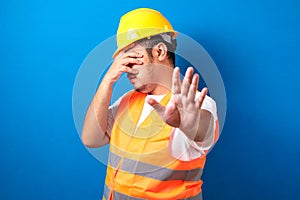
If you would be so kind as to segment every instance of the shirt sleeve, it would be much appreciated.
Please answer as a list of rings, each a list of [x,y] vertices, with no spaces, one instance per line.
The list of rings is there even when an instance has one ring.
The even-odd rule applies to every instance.
[[[109,136],[111,135],[112,129],[114,124],[115,118],[116,115],[121,101],[123,97],[125,94],[121,97],[111,105],[109,106],[108,111],[107,129],[106,131]]]
[[[213,123],[209,123],[211,124],[208,129],[208,132],[203,142],[196,142],[193,140],[189,138],[178,128],[173,128],[173,129],[170,136],[170,141],[169,146],[171,153],[172,156],[180,160],[184,161],[188,161],[200,157],[208,152],[213,146],[216,141],[215,140],[215,136],[216,130],[218,127],[216,126],[217,118],[217,110],[215,101],[210,97],[206,96],[201,107],[201,109],[203,109],[209,111],[212,115],[212,117]],[[197,98],[199,97],[200,93],[201,92],[197,92],[196,97]]]

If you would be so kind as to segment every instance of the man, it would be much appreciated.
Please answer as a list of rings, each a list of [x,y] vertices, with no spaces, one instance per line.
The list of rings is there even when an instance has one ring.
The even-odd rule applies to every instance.
[[[179,68],[174,68],[175,63],[176,33],[167,19],[160,12],[146,8],[141,8],[129,12],[121,18],[118,30],[117,38],[118,48],[113,56],[114,60],[104,77],[87,111],[82,133],[82,141],[86,146],[95,148],[110,143],[110,152],[104,191],[103,199],[202,199],[201,188],[202,182],[200,178],[203,170],[207,153],[217,140],[218,136],[218,125],[215,101],[207,96],[207,88],[197,91],[199,76],[193,72],[193,67],[188,68],[181,82]],[[110,107],[110,102],[114,85],[123,73],[127,73],[128,79],[135,89],[124,95]]]

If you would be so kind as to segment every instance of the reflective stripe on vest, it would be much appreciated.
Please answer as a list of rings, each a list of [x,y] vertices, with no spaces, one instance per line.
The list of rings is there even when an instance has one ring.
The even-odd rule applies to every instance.
[[[172,170],[167,168],[156,166],[149,164],[130,159],[126,158],[124,158],[123,163],[119,170],[121,170],[142,176],[159,180],[163,181],[176,180],[195,181],[200,180],[202,173],[203,169],[201,168],[194,169],[190,170]],[[111,152],[110,153],[109,163],[112,168],[116,169],[121,160],[121,157]]]
[[[112,195],[114,200],[143,200],[146,198],[139,198],[126,195],[116,191],[115,192],[114,190]],[[111,200],[109,199],[110,191],[110,190],[107,185],[104,185],[103,199],[107,200]],[[182,199],[178,199],[181,200],[201,200],[203,199],[202,194],[203,193],[200,193],[195,196],[193,196],[188,198]]]
[[[205,155],[199,158],[189,161],[181,161],[172,157],[168,148],[169,139],[172,128],[163,122],[154,109],[140,126],[136,125],[141,114],[146,95],[135,91],[129,93],[122,98],[115,120],[111,135],[110,146],[110,155],[107,170],[105,196],[106,200],[117,199],[166,199],[200,199],[202,182],[200,179],[206,158]],[[160,102],[163,106],[168,103],[171,94],[169,93]]]

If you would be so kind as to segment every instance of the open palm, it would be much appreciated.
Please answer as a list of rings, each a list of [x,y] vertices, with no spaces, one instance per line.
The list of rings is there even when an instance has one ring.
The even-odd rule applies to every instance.
[[[197,74],[192,75],[194,71],[192,67],[189,67],[186,72],[183,81],[180,80],[180,72],[178,67],[176,67],[173,72],[172,81],[172,94],[171,98],[169,102],[165,107],[160,104],[153,99],[148,99],[148,103],[156,110],[163,120],[167,124],[174,127],[177,127],[185,133],[195,136],[197,132],[199,124],[200,116],[200,109],[204,99],[207,93],[207,88],[203,88],[201,92],[199,97],[195,100],[199,79],[199,75]]]

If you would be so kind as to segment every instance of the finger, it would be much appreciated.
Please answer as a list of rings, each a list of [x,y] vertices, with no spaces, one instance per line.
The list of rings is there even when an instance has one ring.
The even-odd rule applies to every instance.
[[[193,74],[193,70],[194,71],[192,67],[189,67],[186,72],[185,75],[185,76],[183,80],[182,88],[181,89],[181,93],[183,96],[187,96],[190,86]]]
[[[165,111],[166,108],[155,100],[151,98],[147,98],[149,99],[146,99],[147,103],[153,107],[162,119],[163,119]]]
[[[204,100],[206,95],[207,95],[208,90],[206,87],[202,89],[200,93],[200,96],[197,98],[196,103],[197,108],[199,108],[200,109]]]
[[[180,94],[181,92],[180,88],[181,88],[180,72],[180,71],[179,67],[176,67],[173,72],[172,81],[172,93],[175,94]]]
[[[187,96],[190,101],[195,102],[195,97],[198,85],[199,79],[199,75],[197,74],[195,74],[192,79],[192,83],[191,84],[188,92],[188,96]]]
[[[138,70],[134,69],[133,69],[130,67],[124,65],[119,68],[119,72],[131,74],[137,75],[139,73]]]
[[[121,65],[125,65],[126,66],[131,65],[131,66],[135,64],[138,65],[144,64],[142,63],[144,62],[140,60],[135,58],[126,58],[122,60]]]
[[[119,59],[119,58],[123,57],[124,54],[127,53],[128,50],[132,48],[137,44],[134,43],[132,43],[126,47],[119,52],[115,57],[115,59]]]
[[[144,55],[138,52],[129,52],[123,55],[129,58],[142,58],[143,56]]]

